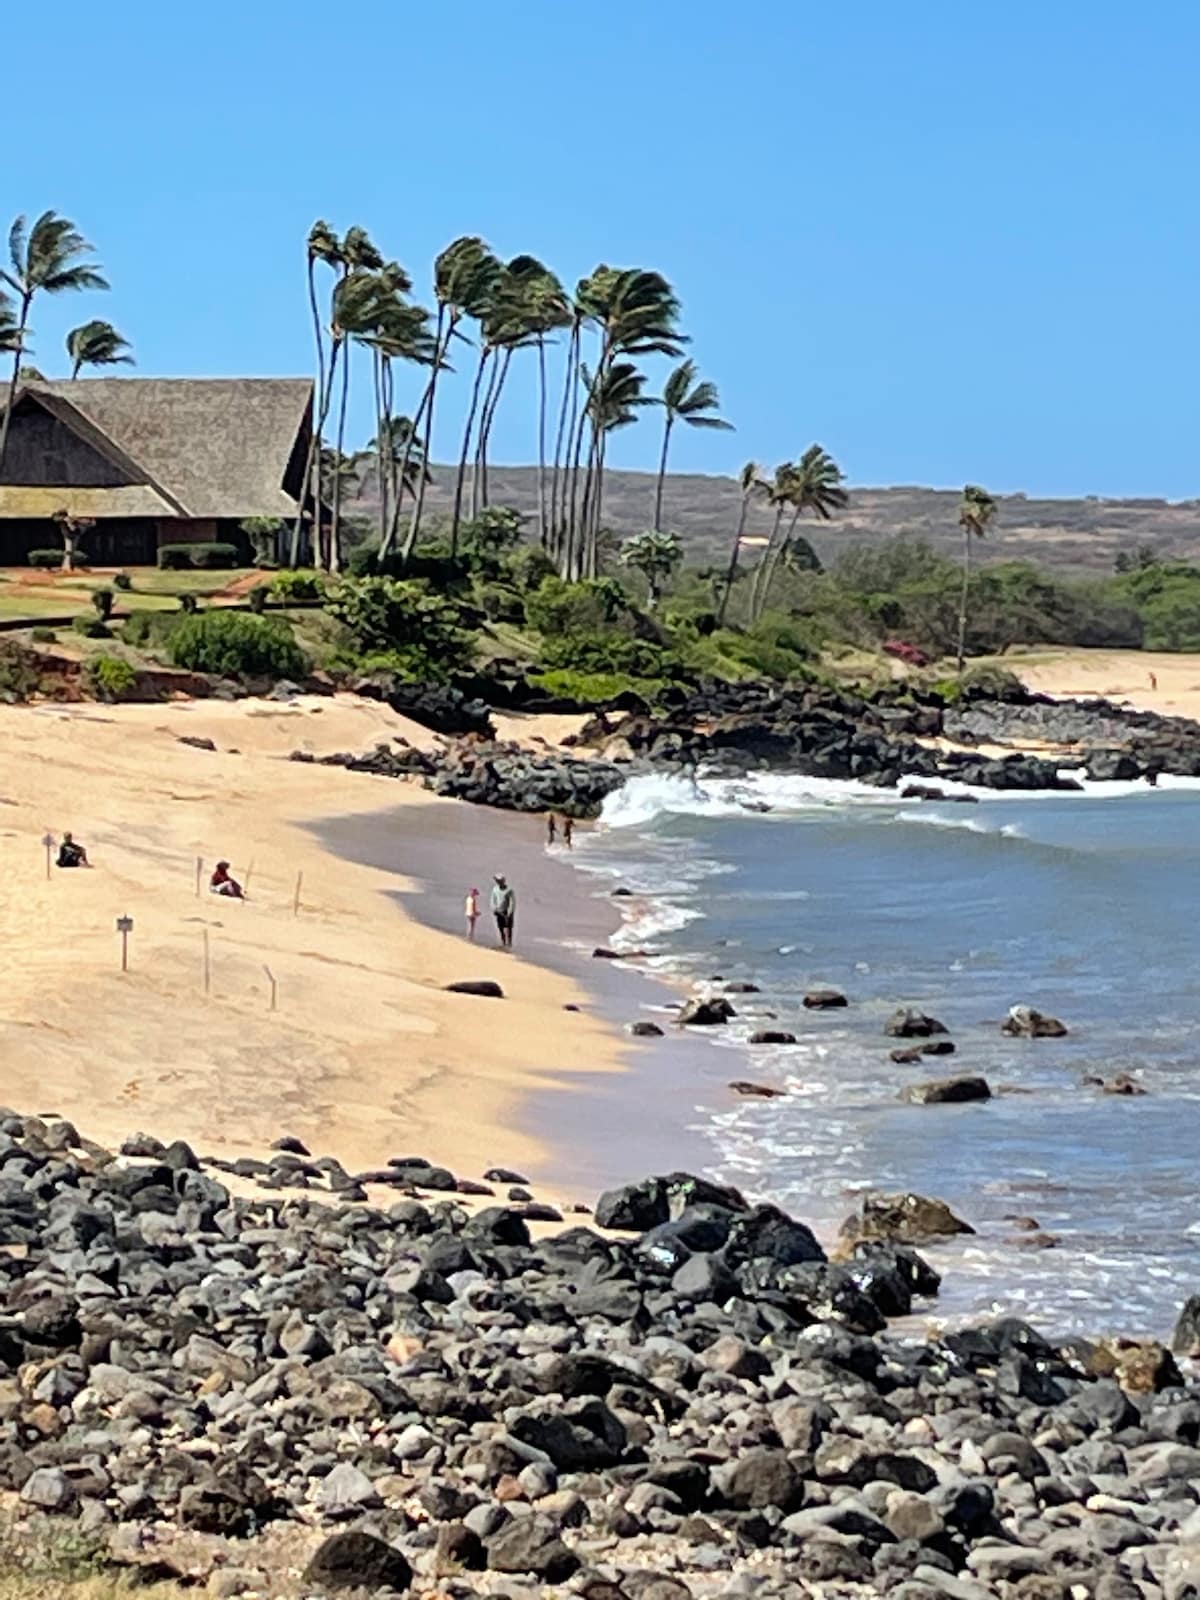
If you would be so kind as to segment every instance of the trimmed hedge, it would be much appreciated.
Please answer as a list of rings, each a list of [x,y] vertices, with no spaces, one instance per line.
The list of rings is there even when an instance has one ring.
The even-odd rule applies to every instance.
[[[197,569],[218,570],[238,567],[239,552],[235,545],[221,542],[201,542],[185,544],[165,544],[158,549],[157,566],[162,570],[178,570]]]
[[[85,637],[94,639],[111,637],[110,630],[102,619],[94,613],[77,615],[73,620],[72,626],[75,631]]]
[[[26,560],[30,567],[41,569],[60,569],[63,563],[64,553],[62,549],[33,549],[28,552]]]

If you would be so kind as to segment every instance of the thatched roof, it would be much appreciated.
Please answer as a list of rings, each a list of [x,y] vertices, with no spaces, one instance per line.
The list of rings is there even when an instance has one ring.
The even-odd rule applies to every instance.
[[[148,485],[136,485],[112,487],[50,487],[0,484],[0,519],[51,520],[61,511],[78,518],[109,519],[172,518],[180,515],[179,510]]]
[[[17,404],[26,396],[43,403],[70,426],[73,412],[90,442],[111,445],[108,453],[133,465],[155,499],[167,502],[168,508],[122,513],[126,515],[173,515],[204,519],[295,515],[314,384],[308,379],[149,379],[121,377],[32,383],[20,387]],[[0,515],[19,515],[3,506],[10,489],[0,489]]]

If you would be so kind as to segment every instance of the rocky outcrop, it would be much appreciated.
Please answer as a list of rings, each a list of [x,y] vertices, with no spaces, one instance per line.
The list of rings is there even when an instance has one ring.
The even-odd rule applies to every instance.
[[[978,1076],[964,1075],[928,1081],[907,1086],[901,1092],[901,1098],[911,1103],[921,1105],[950,1104],[991,1099],[991,1091],[985,1079]]]
[[[679,1026],[707,1027],[723,1025],[736,1017],[737,1013],[729,1001],[722,996],[697,996],[684,1002],[675,1020]]]
[[[909,1039],[916,1038],[927,1039],[935,1035],[945,1035],[948,1031],[944,1024],[937,1019],[914,1008],[902,1008],[897,1010],[885,1025],[884,1033],[889,1037]]]
[[[1001,1031],[1013,1037],[1042,1038],[1059,1038],[1068,1035],[1068,1028],[1059,1020],[1027,1005],[1014,1005],[1001,1025]]]
[[[890,1241],[912,1244],[942,1237],[973,1233],[974,1229],[955,1215],[944,1201],[910,1193],[890,1194],[875,1193],[864,1196],[857,1210],[842,1226],[842,1237],[851,1241],[867,1240]]]

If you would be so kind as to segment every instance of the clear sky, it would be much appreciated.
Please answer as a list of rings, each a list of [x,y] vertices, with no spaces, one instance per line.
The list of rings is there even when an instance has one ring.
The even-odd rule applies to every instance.
[[[459,0],[451,7],[390,0],[211,0],[180,6],[156,0],[62,0],[5,17],[7,150],[0,171],[0,215],[56,209],[75,219],[96,245],[114,292],[36,308],[35,362],[58,373],[64,329],[90,315],[107,317],[132,339],[144,375],[296,374],[310,369],[302,250],[313,218],[364,225],[428,295],[431,257],[456,234],[482,233],[500,254],[536,253],[571,284],[599,262],[657,267],[677,286],[694,354],[738,431],[680,436],[671,464],[690,471],[734,471],[750,456],[771,466],[819,440],[858,484],[980,482],[997,491],[1198,496],[1200,429],[1197,425],[1200,128],[1195,89],[1200,13],[1193,0],[909,0],[610,0],[606,7],[550,0]],[[531,460],[533,372],[507,396],[494,430],[496,460]],[[653,466],[658,426],[653,418],[617,437],[612,465]],[[435,455],[454,451],[465,384],[459,380],[441,413]],[[366,393],[354,413],[355,446],[371,431]]]

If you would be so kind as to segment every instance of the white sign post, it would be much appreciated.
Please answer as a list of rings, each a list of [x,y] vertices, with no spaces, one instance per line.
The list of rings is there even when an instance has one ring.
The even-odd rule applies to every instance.
[[[128,938],[134,926],[133,919],[127,914],[116,919],[116,930],[121,934],[122,944],[121,969],[123,973],[128,971]]]

